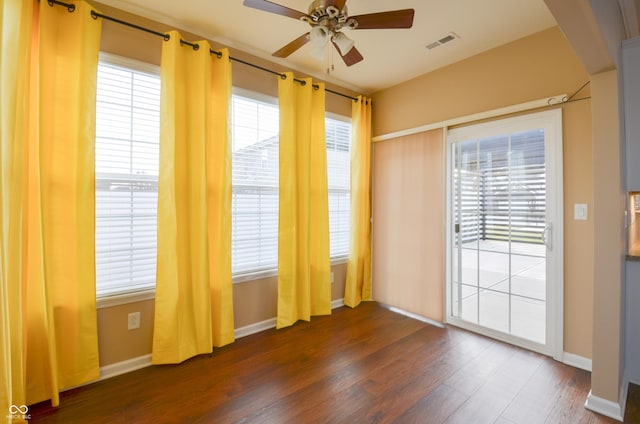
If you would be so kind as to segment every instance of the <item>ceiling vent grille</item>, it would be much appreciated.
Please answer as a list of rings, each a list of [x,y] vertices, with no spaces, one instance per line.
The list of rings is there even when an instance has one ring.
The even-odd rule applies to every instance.
[[[444,44],[448,43],[457,39],[460,38],[456,33],[452,32],[450,32],[450,33],[443,37],[437,40],[426,45],[427,50],[432,50]]]

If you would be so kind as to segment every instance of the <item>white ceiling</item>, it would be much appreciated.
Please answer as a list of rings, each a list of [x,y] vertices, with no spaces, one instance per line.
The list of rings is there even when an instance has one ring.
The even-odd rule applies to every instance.
[[[273,61],[288,69],[301,71],[323,80],[332,82],[365,94],[386,88],[484,51],[556,25],[555,20],[542,0],[348,0],[347,4],[350,16],[407,8],[415,9],[414,26],[410,29],[396,29],[343,31],[356,42],[356,46],[365,60],[350,67],[345,66],[340,57],[330,48],[325,61],[319,61],[309,56],[310,46],[306,45],[286,59],[273,58],[270,54],[309,30],[304,22],[242,6],[242,0],[100,0],[102,3],[198,34],[204,37]],[[310,0],[272,0],[277,3],[306,13]],[[454,31],[460,38],[430,51],[425,46],[445,36]],[[334,67],[330,74],[325,73],[332,63]]]

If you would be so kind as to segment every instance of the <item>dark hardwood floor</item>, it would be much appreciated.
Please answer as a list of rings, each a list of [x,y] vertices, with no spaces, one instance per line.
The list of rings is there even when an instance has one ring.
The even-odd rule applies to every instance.
[[[355,309],[339,308],[329,317],[314,317],[310,323],[301,322],[287,329],[267,331],[240,339],[233,344],[175,366],[154,366],[61,393],[61,407],[51,408],[47,401],[30,407],[31,423],[370,423],[496,423],[500,424],[569,423],[616,423],[583,408],[590,385],[590,374],[543,356],[452,327],[440,329],[389,311],[370,301]],[[638,407],[629,405],[628,411],[634,411],[628,422],[640,422]]]

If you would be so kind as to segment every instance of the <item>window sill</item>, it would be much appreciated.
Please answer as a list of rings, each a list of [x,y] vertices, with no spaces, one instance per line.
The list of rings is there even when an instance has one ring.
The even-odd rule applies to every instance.
[[[275,277],[278,275],[277,268],[271,269],[254,272],[251,272],[237,275],[232,277],[232,283],[235,284],[241,283],[263,279],[268,278]]]
[[[348,263],[348,256],[341,256],[339,257],[331,258],[331,266],[339,265]]]
[[[155,299],[155,290],[153,289],[147,290],[109,295],[97,298],[97,309],[107,308],[126,304]],[[254,281],[278,276],[277,269],[272,269],[251,273],[243,274],[233,277],[233,284]],[[346,264],[348,261],[348,257],[344,256],[344,257],[331,258],[331,266]]]
[[[147,290],[127,293],[121,293],[110,295],[102,296],[104,297],[97,298],[97,309],[106,308],[112,307],[125,304],[143,301],[148,300],[155,299],[155,289],[151,289]]]
[[[272,269],[264,270],[256,272],[251,272],[234,276],[232,280],[234,285],[236,284],[264,279],[274,277],[278,277],[277,268]],[[331,258],[331,266],[345,264],[349,261],[347,256],[339,256],[341,257]]]

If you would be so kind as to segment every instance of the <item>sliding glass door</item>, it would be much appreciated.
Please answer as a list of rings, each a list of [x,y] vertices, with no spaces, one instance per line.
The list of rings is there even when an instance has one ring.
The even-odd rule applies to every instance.
[[[560,310],[562,279],[561,228],[562,216],[560,111],[551,111],[450,130],[448,134],[449,149],[448,278],[448,321],[455,324],[542,352],[553,354],[562,331]]]

